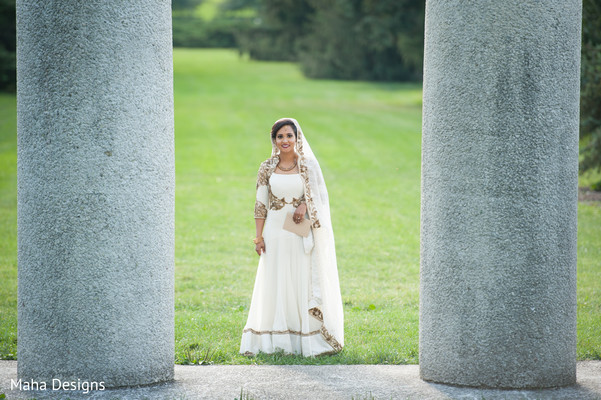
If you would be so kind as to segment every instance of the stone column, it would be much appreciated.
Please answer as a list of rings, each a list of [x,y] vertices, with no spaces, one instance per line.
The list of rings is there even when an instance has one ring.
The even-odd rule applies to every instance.
[[[18,379],[53,384],[52,380],[103,382],[105,387],[146,384],[174,379],[174,157],[171,16],[170,1],[36,0],[17,0],[18,138]]]
[[[420,333],[420,372],[423,379],[436,382],[481,387],[512,388],[536,388],[574,384],[576,377],[576,275],[577,197],[581,0],[558,0],[546,2],[481,0],[466,1],[428,0],[426,6],[422,167]]]

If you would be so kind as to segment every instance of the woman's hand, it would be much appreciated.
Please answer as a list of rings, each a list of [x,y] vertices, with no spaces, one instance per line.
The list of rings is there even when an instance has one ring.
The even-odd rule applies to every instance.
[[[263,253],[265,252],[265,243],[266,242],[262,241],[258,243],[257,242],[255,249],[255,250],[259,256]]]
[[[293,216],[293,219],[296,224],[301,223],[303,219],[307,209],[306,203],[302,202],[296,209]]]

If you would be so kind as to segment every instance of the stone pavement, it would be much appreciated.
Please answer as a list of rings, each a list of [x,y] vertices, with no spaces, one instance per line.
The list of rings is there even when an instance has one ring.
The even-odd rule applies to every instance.
[[[7,399],[182,399],[239,399],[242,390],[242,399],[353,399],[358,400],[407,399],[538,399],[601,400],[601,361],[586,361],[577,363],[577,384],[572,387],[541,390],[499,390],[466,388],[428,383],[419,379],[419,367],[415,365],[364,365],[296,366],[257,365],[249,366],[236,365],[216,366],[191,366],[175,365],[175,381],[150,386],[87,392],[54,390],[50,385],[43,391],[28,391],[11,388],[11,379],[16,381],[17,361],[0,361],[0,397],[3,392]]]

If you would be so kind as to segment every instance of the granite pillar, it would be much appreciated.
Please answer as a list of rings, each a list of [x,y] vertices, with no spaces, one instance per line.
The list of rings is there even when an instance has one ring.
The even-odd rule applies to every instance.
[[[420,305],[420,374],[424,380],[458,385],[501,388],[537,388],[568,385],[576,382],[576,277],[579,86],[581,6],[580,0],[562,0],[539,2],[514,0],[503,2],[491,0],[466,1],[427,0],[426,11],[423,110]]]
[[[174,160],[171,7],[170,1],[17,0],[18,138],[18,379],[46,383],[50,389],[54,379],[64,382],[102,382],[105,387],[147,384],[174,379]]]

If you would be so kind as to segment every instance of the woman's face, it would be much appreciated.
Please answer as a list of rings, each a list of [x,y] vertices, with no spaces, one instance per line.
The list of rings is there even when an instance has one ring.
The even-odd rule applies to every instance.
[[[296,139],[293,129],[290,125],[285,125],[277,131],[275,139],[276,139],[276,145],[280,152],[283,153],[294,152],[295,147]]]

